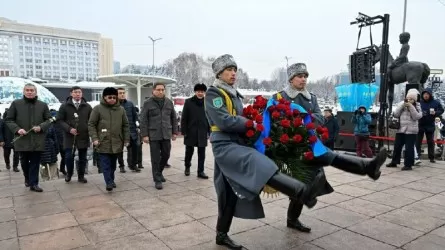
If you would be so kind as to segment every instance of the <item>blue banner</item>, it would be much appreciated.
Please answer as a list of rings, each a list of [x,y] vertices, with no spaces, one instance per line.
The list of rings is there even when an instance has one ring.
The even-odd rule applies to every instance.
[[[356,110],[359,106],[364,106],[368,109],[370,109],[376,96],[377,92],[379,90],[379,86],[372,84],[352,83],[354,84],[347,84],[336,86],[335,89],[337,94],[338,100],[343,111],[347,111],[352,112]]]
[[[271,126],[272,125],[271,116],[268,109],[270,106],[277,105],[279,102],[271,98],[268,102],[265,110],[263,114],[263,119],[264,131],[263,131],[254,145],[257,150],[258,151],[264,154],[266,149],[266,147],[263,142],[263,139],[269,137]],[[327,152],[326,148],[321,141],[317,137],[317,141],[311,145],[313,153],[315,157],[319,157]],[[301,106],[291,102],[291,110],[297,110],[304,114],[308,112]],[[303,121],[305,125],[311,122],[311,118],[308,114]],[[310,134],[313,135],[316,133],[313,131],[309,131]]]

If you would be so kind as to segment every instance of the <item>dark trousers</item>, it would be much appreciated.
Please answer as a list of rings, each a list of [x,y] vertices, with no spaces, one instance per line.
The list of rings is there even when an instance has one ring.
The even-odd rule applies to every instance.
[[[137,141],[133,139],[130,139],[130,144],[128,148],[127,146],[127,163],[129,168],[132,169],[136,168],[137,167],[139,150],[138,149]]]
[[[17,152],[15,152],[14,148],[10,147],[3,147],[4,155],[4,160],[6,165],[10,166],[10,156],[12,151],[13,153],[13,167],[18,167],[19,161],[19,153]]]
[[[225,205],[222,211],[222,213],[219,213],[218,216],[216,228],[217,232],[228,233],[230,229],[235,211],[237,201],[238,197],[235,194],[225,178],[224,177],[226,197],[225,201]]]
[[[87,162],[87,148],[83,148],[85,149],[77,149],[78,151],[79,163],[78,174],[78,178],[83,178],[85,174],[85,170]],[[74,171],[74,160],[75,150],[73,153],[72,148],[66,148],[65,151],[65,159],[67,174],[68,176],[72,176]]]
[[[63,145],[60,145],[59,148],[59,150],[61,158],[60,163],[59,170],[65,170],[65,148],[64,150]]]
[[[296,222],[301,214],[301,213],[303,209],[303,204],[293,199],[290,199],[290,201],[287,214],[287,218],[289,221]]]
[[[371,149],[369,145],[369,136],[360,136],[356,135],[355,137],[356,147],[356,152],[357,156],[362,157],[363,153],[366,157],[370,158],[374,157]]]
[[[400,163],[403,146],[405,146],[404,165],[406,167],[412,167],[414,164],[414,148],[417,135],[415,134],[409,134],[397,133],[395,139],[394,146],[394,150],[391,163],[395,164],[399,164]]]
[[[117,161],[119,165],[119,168],[124,168],[125,166],[123,156],[123,152],[122,152],[118,154],[117,157]],[[127,156],[128,158],[128,155]]]
[[[138,167],[142,167],[142,154],[143,150],[142,152],[143,145],[140,143],[138,143],[137,148],[138,152],[137,161],[137,165]]]
[[[100,167],[101,167],[106,185],[110,185],[114,183],[116,167],[117,167],[117,159],[119,154],[106,154],[100,153],[99,156],[100,163]]]
[[[31,187],[36,186],[38,185],[39,181],[39,170],[40,164],[41,152],[37,151],[22,151],[24,152],[20,152],[20,161],[23,172],[23,174],[25,178],[25,182],[27,182]]]
[[[162,173],[168,161],[170,156],[171,146],[171,141],[169,140],[154,140],[149,142],[150,148],[151,161],[152,169],[152,173],[154,182],[161,182],[162,178]]]
[[[205,156],[206,147],[198,147],[198,173],[202,173],[204,172],[204,168]],[[191,164],[192,157],[194,153],[194,147],[192,146],[186,146],[185,153],[185,167],[190,168]]]
[[[416,147],[419,158],[420,158],[421,152],[421,145],[425,134],[427,140],[428,150],[428,157],[431,161],[432,160],[435,158],[434,155],[434,146],[435,148],[434,141],[434,132],[424,131],[426,130],[420,129],[417,135],[417,138]]]

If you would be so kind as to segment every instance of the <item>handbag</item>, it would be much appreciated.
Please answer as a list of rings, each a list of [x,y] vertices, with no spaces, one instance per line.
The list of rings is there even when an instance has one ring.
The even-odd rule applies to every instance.
[[[400,129],[400,119],[398,118],[394,118],[396,117],[391,116],[389,120],[388,128],[389,127],[391,129],[398,129],[396,130]]]

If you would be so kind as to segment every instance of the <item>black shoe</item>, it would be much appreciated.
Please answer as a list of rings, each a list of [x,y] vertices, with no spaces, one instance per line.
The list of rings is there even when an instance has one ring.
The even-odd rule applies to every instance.
[[[15,167],[13,167],[13,171],[16,172],[20,172],[20,171],[17,166]]]
[[[126,173],[126,171],[124,167],[119,167],[120,169],[120,173]]]
[[[311,230],[311,228],[307,226],[302,223],[297,219],[296,221],[292,221],[288,219],[287,222],[287,227],[290,228],[295,229],[302,232],[310,232]]]
[[[189,176],[190,174],[190,167],[185,167],[185,171],[184,172],[185,176]]]
[[[230,249],[242,249],[243,247],[243,246],[238,244],[231,239],[227,234],[228,233],[217,232],[216,239],[216,244],[228,247]]]
[[[430,159],[430,163],[435,163],[437,162],[433,159]]]
[[[30,186],[28,181],[26,179],[24,185],[26,186],[24,187],[29,187]]]
[[[37,186],[34,186],[30,187],[30,190],[36,192],[43,192],[43,189],[36,185]]]
[[[392,168],[397,168],[397,164],[393,163],[389,163],[385,165],[387,166],[385,167]]]
[[[413,170],[412,167],[408,167],[404,166],[401,170],[404,171],[408,171],[406,170],[410,171],[408,170]]]
[[[145,169],[144,168],[142,165],[138,165],[137,168],[141,169]]]
[[[65,182],[70,182],[71,180],[71,176],[70,175],[66,175],[65,178]]]
[[[7,171],[8,170],[11,168],[9,164],[7,164],[6,167]]]
[[[111,184],[107,184],[106,186],[106,190],[110,192],[111,191],[113,190],[113,185]]]
[[[162,190],[163,188],[163,186],[162,182],[156,182],[155,184],[155,188],[159,190]]]
[[[113,181],[112,186],[113,188],[117,188],[117,186]]]
[[[78,182],[81,183],[87,183],[87,179],[83,177],[78,177]]]
[[[141,172],[141,170],[139,168],[135,167],[134,167],[130,169],[134,172]]]
[[[203,179],[208,179],[209,177],[203,172],[199,173],[198,173],[197,177]]]

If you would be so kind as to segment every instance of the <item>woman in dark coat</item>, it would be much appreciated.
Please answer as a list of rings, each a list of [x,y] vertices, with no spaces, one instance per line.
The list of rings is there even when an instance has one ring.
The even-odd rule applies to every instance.
[[[314,170],[313,176],[323,176],[326,181],[320,189],[318,196],[332,193],[334,190],[331,185],[327,182],[323,168],[330,165],[347,172],[362,175],[367,175],[375,181],[380,177],[380,167],[385,162],[387,155],[385,148],[375,158],[366,160],[356,157],[350,157],[346,155],[336,153],[332,151],[328,151],[325,155],[314,159],[313,163],[315,172]],[[306,89],[306,82],[309,74],[304,63],[297,63],[288,67],[287,71],[289,83],[288,87],[273,96],[275,100],[283,98],[291,102],[301,106],[312,115],[314,121],[320,125],[324,124],[324,118],[318,104],[316,96]],[[301,214],[304,204],[291,198],[288,210],[287,227],[295,229],[304,232],[310,232],[311,228],[300,222],[298,218]],[[312,206],[316,201],[314,199]]]
[[[59,145],[55,127],[55,124],[51,124],[46,134],[45,139],[45,151],[42,152],[41,157],[40,163],[44,168],[41,169],[42,173],[42,177],[43,176],[49,175],[46,177],[51,180],[53,176],[57,174],[57,164],[58,158],[57,156],[59,152]]]
[[[195,95],[192,97],[186,100],[183,109],[181,119],[181,132],[184,136],[184,145],[186,146],[185,153],[185,175],[188,176],[190,175],[191,160],[194,152],[194,147],[198,147],[198,172],[197,174],[198,178],[208,179],[208,176],[204,173],[205,151],[207,146],[207,142],[210,132],[210,128],[205,114],[204,103],[204,98],[207,87],[203,84],[195,84],[194,89]]]
[[[10,156],[12,151],[13,153],[13,163],[12,167],[14,172],[20,172],[18,168],[19,160],[19,153],[14,150],[14,147],[12,142],[14,138],[14,135],[6,125],[4,121],[6,117],[7,113],[7,109],[6,109],[3,115],[3,121],[1,121],[0,126],[0,142],[3,142],[4,160],[5,160],[6,168],[7,169],[9,170],[11,166],[10,163]]]

